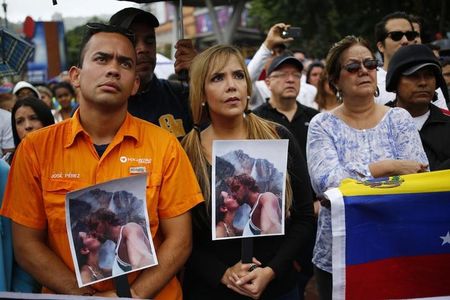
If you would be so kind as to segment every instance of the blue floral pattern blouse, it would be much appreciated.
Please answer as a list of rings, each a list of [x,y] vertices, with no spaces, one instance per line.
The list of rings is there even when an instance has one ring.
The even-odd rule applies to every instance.
[[[320,113],[313,118],[309,125],[307,144],[307,160],[309,173],[314,191],[318,196],[322,195],[327,189],[339,186],[341,181],[346,178],[361,179],[367,179],[372,178],[369,168],[370,163],[388,159],[413,160],[427,164],[429,164],[421,142],[420,137],[410,114],[402,108],[391,108],[374,128],[360,130],[350,127],[338,117],[329,112]],[[329,208],[321,207],[319,215],[317,237],[313,255],[313,263],[322,270],[332,273],[332,260],[331,255],[332,249],[331,213]]]

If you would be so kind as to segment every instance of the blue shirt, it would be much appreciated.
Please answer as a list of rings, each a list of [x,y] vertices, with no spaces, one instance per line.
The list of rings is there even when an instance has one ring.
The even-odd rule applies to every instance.
[[[11,219],[1,216],[0,217],[0,237],[1,235],[0,244],[0,291],[7,291],[27,293],[36,293],[40,291],[40,285],[14,261],[13,256],[12,236],[11,227]],[[0,206],[2,205],[4,192],[9,172],[9,165],[4,160],[0,159]]]
[[[339,186],[341,181],[346,178],[361,179],[372,178],[369,168],[369,164],[386,159],[411,160],[429,164],[421,142],[420,137],[412,118],[408,112],[401,108],[392,108],[387,112],[379,123],[373,128],[360,130],[350,127],[338,117],[329,112],[320,113],[311,120],[309,127],[307,142],[307,158],[308,168],[313,188],[317,195],[322,195],[327,189]],[[331,273],[332,269],[331,257],[332,249],[331,211],[327,208],[321,207],[319,215],[317,237],[313,255],[313,262],[318,268]]]

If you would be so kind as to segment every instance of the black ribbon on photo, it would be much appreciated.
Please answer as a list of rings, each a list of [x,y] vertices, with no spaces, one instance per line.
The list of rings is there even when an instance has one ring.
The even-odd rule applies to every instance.
[[[126,297],[130,298],[132,297],[129,283],[128,284],[127,274],[124,274],[113,278],[115,287],[116,287],[116,292],[119,298],[120,297]]]

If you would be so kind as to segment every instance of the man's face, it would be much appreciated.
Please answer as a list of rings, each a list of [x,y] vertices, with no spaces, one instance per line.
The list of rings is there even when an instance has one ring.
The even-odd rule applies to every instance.
[[[421,34],[420,24],[416,22],[414,22],[412,23],[414,31],[418,32],[419,34],[415,39],[414,44],[422,44],[421,37],[420,32]]]
[[[141,90],[145,89],[152,78],[156,64],[156,45],[155,32],[154,28],[145,23],[133,23],[129,29],[135,34],[136,42],[135,50],[137,59],[136,71],[141,81]]]
[[[442,70],[443,76],[445,80],[448,87],[450,87],[450,64],[445,66],[444,66]]]
[[[273,97],[277,99],[296,99],[296,98],[300,91],[300,87],[301,71],[296,67],[292,65],[288,64],[284,64],[275,70],[274,70],[266,80],[266,82],[271,92]]]
[[[415,43],[415,40],[409,41],[404,34],[401,39],[395,42],[389,34],[383,42],[378,42],[377,45],[379,51],[383,53],[385,62],[387,62],[386,67],[394,54],[400,47],[409,45]],[[389,33],[398,31],[403,32],[412,31],[413,29],[411,25],[408,20],[404,19],[391,19],[385,24],[386,32]]]
[[[233,197],[238,201],[239,205],[241,205],[245,203],[247,203],[248,199],[248,188],[247,188],[241,184],[238,186],[233,188],[232,191],[233,191],[232,196]]]
[[[436,81],[434,73],[432,67],[425,67],[420,69],[414,73],[408,76],[402,75],[399,80],[397,88],[397,95],[398,101],[402,103],[405,108],[409,107],[413,107],[418,105],[425,106],[429,105],[431,102],[435,92],[436,86]]]
[[[117,33],[101,32],[93,35],[85,47],[85,53],[81,68],[73,67],[70,70],[70,74],[73,85],[80,89],[80,104],[84,104],[93,107],[97,106],[101,109],[108,110],[126,109],[129,96],[137,92],[139,85],[139,79],[136,74],[135,70],[136,60],[133,45],[125,36]]]
[[[35,97],[36,95],[32,89],[25,87],[16,92],[17,101],[18,100],[23,99],[29,97]]]

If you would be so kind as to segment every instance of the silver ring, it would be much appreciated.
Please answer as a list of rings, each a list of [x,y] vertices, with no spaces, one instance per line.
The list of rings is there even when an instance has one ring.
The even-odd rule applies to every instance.
[[[251,264],[250,269],[249,267],[248,271],[251,272],[257,268],[259,267],[255,264]]]

